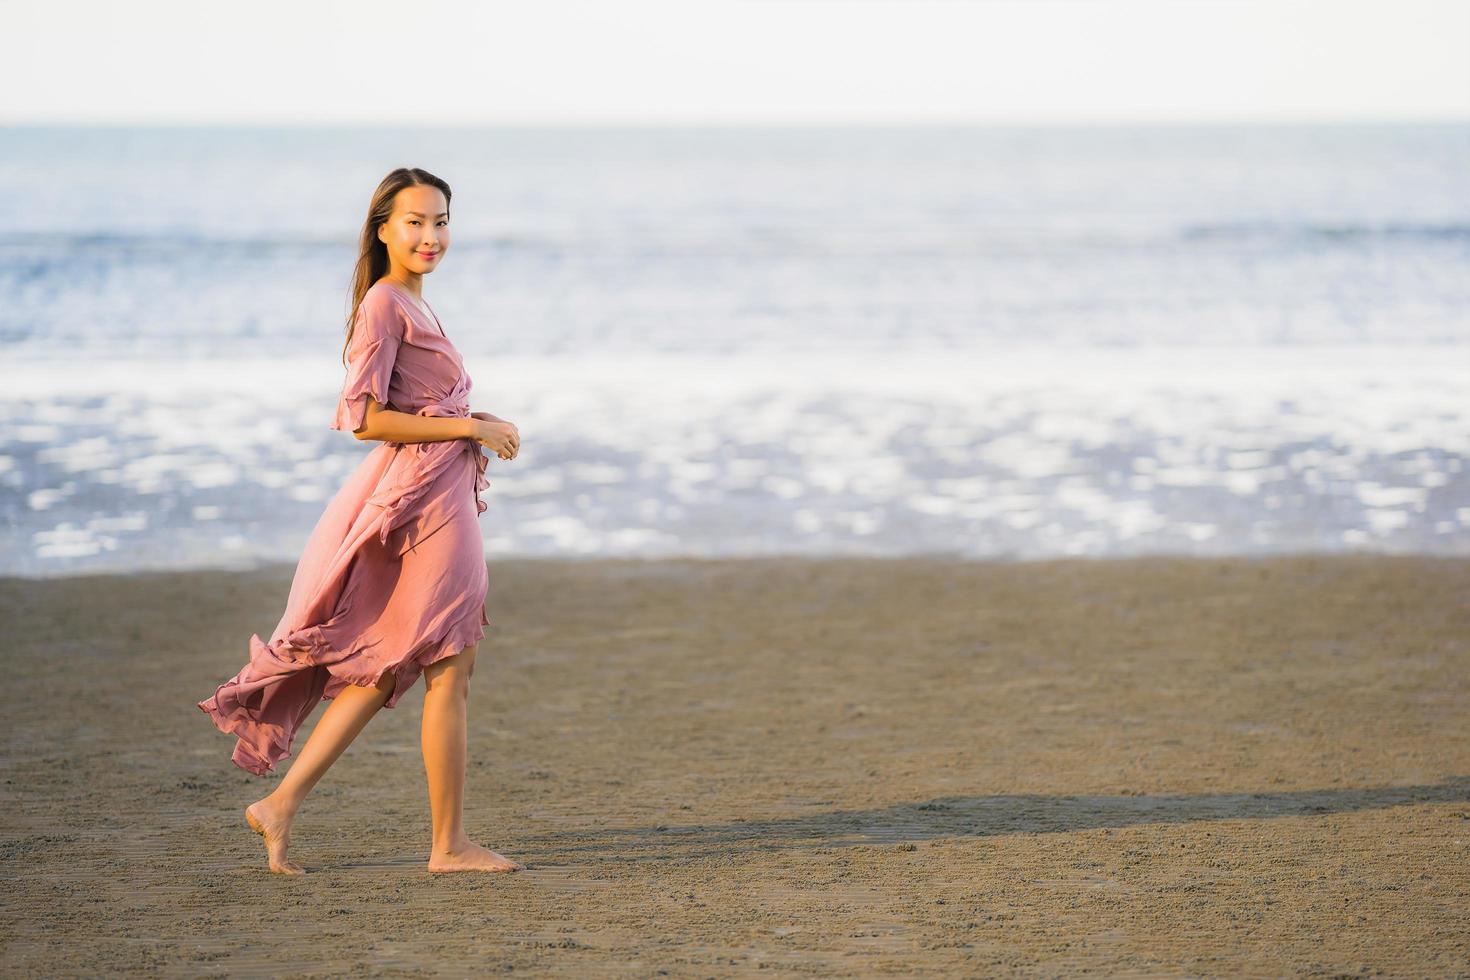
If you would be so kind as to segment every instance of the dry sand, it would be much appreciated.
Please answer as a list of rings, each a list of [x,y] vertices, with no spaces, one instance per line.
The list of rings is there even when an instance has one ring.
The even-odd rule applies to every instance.
[[[976,563],[938,560],[492,562],[489,617],[472,690],[467,820],[472,837],[528,865],[518,874],[429,875],[428,816],[418,738],[423,686],[377,717],[307,800],[294,829],[293,854],[309,875],[272,876],[240,809],[274,785],[230,765],[231,742],[194,705],[243,664],[250,632],[268,632],[279,617],[292,569],[0,582],[7,692],[4,714],[3,961],[9,976],[102,974],[720,976],[750,973],[824,975],[1470,975],[1470,561],[1405,557],[1297,557]]]

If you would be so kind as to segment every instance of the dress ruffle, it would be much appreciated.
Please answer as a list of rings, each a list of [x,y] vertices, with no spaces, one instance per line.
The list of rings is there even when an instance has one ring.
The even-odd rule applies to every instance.
[[[349,363],[349,373],[344,382],[332,428],[353,432],[361,428],[365,420],[367,404],[366,396],[370,394],[381,406],[389,403],[388,392],[397,341],[391,338],[378,337],[366,342]]]
[[[366,396],[370,394],[381,406],[390,403],[390,389],[399,352],[406,335],[406,324],[399,309],[384,291],[369,290],[357,307],[347,354],[347,371],[331,428],[354,432],[360,428],[366,416]]]
[[[361,650],[354,645],[338,650],[327,641],[320,626],[314,626],[295,631],[277,643],[267,644],[255,633],[250,638],[250,661],[234,678],[219,687],[214,695],[198,704],[220,731],[238,736],[231,762],[240,768],[259,776],[274,771],[278,762],[290,756],[295,733],[320,699],[333,697],[327,691],[333,677],[355,686],[374,687],[390,672],[396,674],[394,688],[382,707],[393,709],[403,693],[411,688],[426,667],[456,654],[483,639],[491,622],[481,605],[477,614],[450,625],[434,638],[423,643],[405,659],[366,673],[354,670],[353,660]],[[272,685],[294,682],[304,685],[298,692],[302,710],[289,726],[262,719],[256,709],[263,691]]]

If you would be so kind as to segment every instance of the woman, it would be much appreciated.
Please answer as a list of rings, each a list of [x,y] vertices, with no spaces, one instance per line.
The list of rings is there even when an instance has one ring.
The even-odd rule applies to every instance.
[[[347,373],[332,426],[378,442],[324,510],[298,563],[283,618],[267,644],[252,634],[249,663],[200,705],[220,730],[238,736],[232,761],[250,773],[265,774],[290,753],[295,732],[322,698],[332,701],[277,789],[245,808],[246,821],[265,841],[270,869],[276,873],[301,874],[305,869],[287,857],[292,820],[306,795],[381,706],[391,708],[422,672],[426,683],[422,746],[428,779],[433,832],[429,871],[514,871],[524,866],[469,841],[462,826],[467,694],[478,644],[490,622],[483,609],[489,583],[477,516],[486,509],[478,492],[489,487],[482,445],[507,461],[519,454],[518,428],[493,414],[468,412],[471,383],[459,354],[422,298],[422,278],[438,267],[449,245],[449,185],[424,170],[399,168],[388,175],[374,193],[361,238],[346,345]]]

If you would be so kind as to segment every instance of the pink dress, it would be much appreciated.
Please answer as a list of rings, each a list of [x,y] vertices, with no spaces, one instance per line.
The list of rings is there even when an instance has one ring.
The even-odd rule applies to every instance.
[[[264,774],[289,754],[295,734],[320,699],[333,697],[348,685],[374,686],[390,671],[397,677],[385,707],[392,708],[428,664],[456,654],[485,636],[488,575],[477,517],[488,508],[478,495],[491,484],[484,474],[489,459],[473,439],[418,443],[377,443],[326,507],[310,536],[295,571],[283,617],[267,643],[252,634],[247,665],[197,706],[210,715],[219,730],[238,736],[232,762],[251,773]],[[368,289],[357,311],[346,377],[331,428],[352,432],[363,422],[368,394],[387,408],[427,416],[468,417],[471,383],[459,354],[438,325],[397,285],[383,279]]]

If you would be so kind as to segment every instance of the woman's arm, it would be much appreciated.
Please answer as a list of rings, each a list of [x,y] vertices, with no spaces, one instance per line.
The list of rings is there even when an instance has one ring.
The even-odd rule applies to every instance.
[[[471,418],[421,416],[384,408],[370,394],[366,396],[367,406],[362,427],[353,433],[358,440],[376,440],[399,443],[436,442],[472,438],[475,430],[476,420]]]

